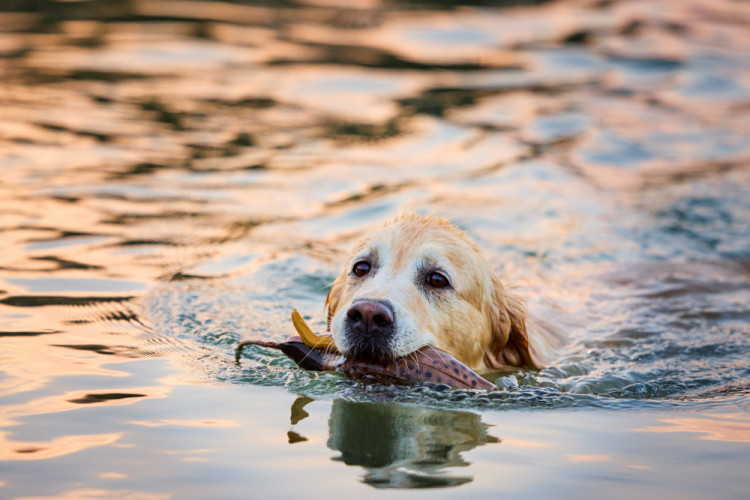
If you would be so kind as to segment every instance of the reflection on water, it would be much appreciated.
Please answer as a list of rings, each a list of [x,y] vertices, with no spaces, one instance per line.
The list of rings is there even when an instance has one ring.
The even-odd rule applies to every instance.
[[[729,0],[591,0],[464,2],[351,0],[243,1],[0,1],[0,498],[240,498],[261,490],[270,497],[286,496],[301,483],[309,496],[356,495],[375,487],[432,487],[431,496],[451,495],[451,484],[471,496],[647,496],[745,498],[750,388],[750,107],[750,5]],[[520,370],[491,374],[502,390],[488,393],[353,384],[332,373],[303,373],[276,352],[252,348],[235,364],[231,348],[243,337],[282,339],[290,333],[289,311],[296,306],[315,329],[324,327],[322,303],[352,241],[403,210],[449,216],[475,239],[497,271],[523,294],[536,318],[564,329],[569,339],[552,366],[538,372]],[[289,429],[285,416],[295,395]]]
[[[4,461],[11,460],[18,461],[50,459],[78,452],[93,447],[112,444],[120,438],[121,434],[77,435],[68,435],[45,442],[21,442],[8,439],[8,432],[3,431],[0,435],[0,460]]]
[[[698,439],[732,442],[737,443],[750,442],[750,424],[744,414],[710,414],[700,418],[689,417],[677,418],[666,418],[659,421],[667,425],[648,427],[636,430],[642,432],[656,432],[660,433],[677,432],[695,433],[699,435]]]
[[[379,488],[416,488],[454,486],[471,481],[471,476],[453,476],[445,474],[445,469],[470,465],[462,458],[461,453],[487,443],[497,443],[498,439],[488,434],[487,426],[482,423],[479,415],[469,412],[442,410],[396,404],[363,403],[334,400],[329,421],[329,432],[328,447],[341,453],[333,459],[365,468],[364,482]]]

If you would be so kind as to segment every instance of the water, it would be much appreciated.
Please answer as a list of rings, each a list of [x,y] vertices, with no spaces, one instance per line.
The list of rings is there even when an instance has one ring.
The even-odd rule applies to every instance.
[[[9,2],[0,7],[0,242],[0,498],[253,498],[304,495],[420,495],[612,497],[746,498],[750,445],[750,56],[747,51],[750,10],[742,2],[498,2],[458,8],[443,2],[152,2]],[[552,365],[539,372],[516,370],[491,375],[501,390],[489,394],[424,386],[392,387],[356,384],[331,373],[304,373],[273,351],[250,348],[236,364],[232,349],[241,338],[283,339],[292,332],[288,313],[296,306],[317,330],[324,326],[324,297],[354,239],[405,210],[448,216],[468,232],[506,282],[518,287],[536,316],[563,329],[568,339]]]

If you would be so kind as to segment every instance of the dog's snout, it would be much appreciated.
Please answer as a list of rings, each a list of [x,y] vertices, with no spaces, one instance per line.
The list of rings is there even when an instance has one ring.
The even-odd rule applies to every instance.
[[[348,319],[354,324],[359,324],[366,330],[371,330],[372,327],[379,328],[387,328],[393,324],[394,320],[392,311],[385,305],[379,302],[368,300],[364,300],[355,303],[348,309],[347,314]]]
[[[346,312],[346,318],[344,323],[347,346],[345,354],[349,357],[357,359],[367,359],[384,360],[393,358],[392,345],[396,329],[396,322],[393,307],[388,301],[384,301],[368,299],[359,299],[354,302]]]

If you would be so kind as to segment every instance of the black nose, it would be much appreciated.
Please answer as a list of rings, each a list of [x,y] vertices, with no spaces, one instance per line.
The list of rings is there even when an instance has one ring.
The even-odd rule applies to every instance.
[[[389,360],[393,357],[391,346],[396,329],[393,308],[389,302],[365,299],[356,302],[346,311],[345,331],[348,341],[347,357],[357,359]]]
[[[383,303],[370,300],[362,300],[354,304],[348,309],[347,316],[353,326],[358,326],[367,331],[387,328],[393,325],[394,320],[392,311]]]

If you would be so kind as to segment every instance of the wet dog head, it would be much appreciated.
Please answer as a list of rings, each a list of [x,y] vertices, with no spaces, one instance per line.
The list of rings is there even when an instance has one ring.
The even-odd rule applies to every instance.
[[[525,309],[521,301],[505,290],[475,246],[461,231],[442,219],[410,215],[399,218],[360,242],[349,257],[343,272],[335,281],[327,299],[329,328],[338,347],[347,357],[386,360],[402,357],[426,345],[432,345],[451,354],[471,367],[480,370],[509,366],[535,366],[529,352],[525,326]]]

